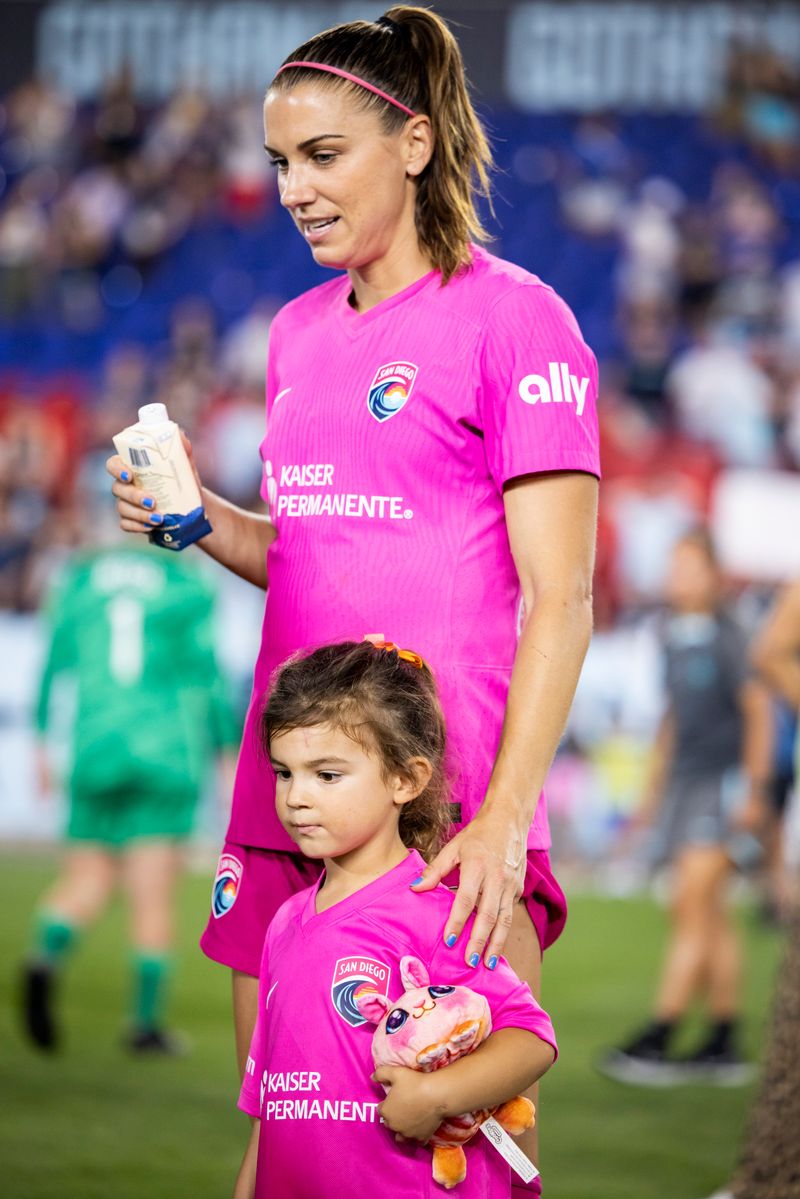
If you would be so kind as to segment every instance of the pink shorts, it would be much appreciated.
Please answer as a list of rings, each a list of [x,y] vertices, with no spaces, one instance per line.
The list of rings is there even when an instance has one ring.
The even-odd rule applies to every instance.
[[[322,869],[322,864],[295,853],[241,846],[227,841],[219,860],[212,891],[211,915],[199,945],[208,958],[258,978],[266,929],[279,907],[296,892],[315,884]],[[544,850],[529,850],[523,896],[542,950],[548,948],[561,935],[567,916],[566,898],[550,870],[549,854]],[[444,880],[450,885],[457,883],[457,873]]]
[[[301,854],[242,846],[232,842],[226,842],[219,860],[212,890],[211,913],[199,945],[208,958],[258,978],[266,930],[277,910],[294,894],[315,884],[322,870],[322,863],[307,858]]]

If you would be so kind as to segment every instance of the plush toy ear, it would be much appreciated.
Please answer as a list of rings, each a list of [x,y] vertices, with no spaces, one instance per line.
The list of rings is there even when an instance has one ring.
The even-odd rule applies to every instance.
[[[393,1005],[388,997],[374,992],[368,992],[354,997],[358,1011],[366,1021],[378,1025],[388,1012],[392,1010]]]
[[[429,975],[423,963],[418,958],[407,956],[401,959],[400,966],[401,980],[405,989],[409,990],[427,986],[430,980]]]

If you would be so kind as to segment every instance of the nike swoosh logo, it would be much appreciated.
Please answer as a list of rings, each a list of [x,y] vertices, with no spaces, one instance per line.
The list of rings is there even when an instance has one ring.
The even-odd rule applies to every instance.
[[[277,980],[270,989],[267,995],[265,1002],[265,1008],[266,1010],[269,1006],[270,999],[278,984]]]
[[[287,394],[292,390],[291,386],[284,389],[280,392],[278,394],[275,398],[274,405],[277,405],[280,399]]]

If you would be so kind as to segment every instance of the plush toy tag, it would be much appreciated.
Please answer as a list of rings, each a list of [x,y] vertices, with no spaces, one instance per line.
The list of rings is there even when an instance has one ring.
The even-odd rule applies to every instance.
[[[494,1118],[490,1118],[480,1126],[480,1130],[512,1168],[526,1183],[531,1181],[539,1174],[538,1170],[501,1126]]]

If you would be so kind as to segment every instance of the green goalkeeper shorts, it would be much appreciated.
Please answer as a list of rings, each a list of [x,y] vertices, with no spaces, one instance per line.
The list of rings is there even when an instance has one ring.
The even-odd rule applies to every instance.
[[[198,800],[197,791],[175,791],[165,792],[149,791],[145,794],[121,790],[97,793],[78,788],[72,790],[66,837],[71,840],[96,842],[112,847],[122,847],[139,838],[183,839],[189,836],[193,829]]]

